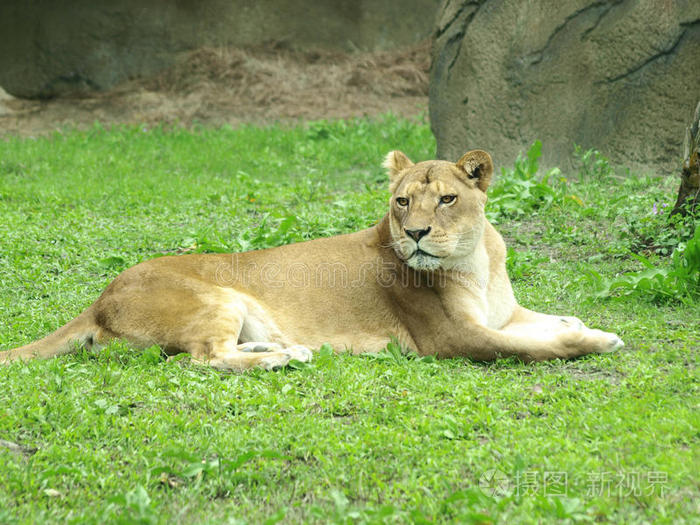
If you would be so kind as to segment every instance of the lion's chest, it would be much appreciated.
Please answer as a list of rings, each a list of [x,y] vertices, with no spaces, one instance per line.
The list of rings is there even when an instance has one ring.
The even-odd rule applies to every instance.
[[[444,291],[444,304],[450,311],[450,317],[458,321],[463,319],[467,322],[472,322],[495,329],[500,329],[508,322],[511,317],[516,303],[513,295],[511,286],[506,274],[500,271],[492,272],[492,267],[485,249],[476,252],[474,258],[462,267],[462,271],[453,273],[451,281]]]

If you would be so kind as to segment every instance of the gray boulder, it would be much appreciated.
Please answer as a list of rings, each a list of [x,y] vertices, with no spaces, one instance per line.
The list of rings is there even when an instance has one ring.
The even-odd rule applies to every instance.
[[[518,0],[446,0],[438,14],[433,50],[430,95],[430,118],[440,158],[456,159],[467,149],[482,148],[492,152],[498,165],[511,165],[518,152],[525,149],[536,139],[543,141],[543,165],[569,167],[574,144],[597,149],[617,163],[648,172],[677,172],[680,166],[685,125],[700,97],[700,0],[534,0],[526,2]]]

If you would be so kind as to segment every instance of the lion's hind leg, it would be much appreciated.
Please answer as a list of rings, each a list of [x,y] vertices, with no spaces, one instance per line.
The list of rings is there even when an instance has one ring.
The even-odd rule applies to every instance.
[[[278,343],[287,343],[265,309],[248,295],[231,288],[215,286],[197,279],[179,276],[174,285],[172,275],[151,272],[143,276],[132,270],[105,294],[96,303],[99,328],[106,336],[99,343],[112,339],[122,339],[138,347],[145,347],[157,344],[168,354],[188,353],[194,361],[220,369],[243,370],[258,366],[268,370],[286,366],[290,360],[309,361],[312,353],[307,349]]]
[[[280,343],[284,338],[262,307],[250,297],[234,290],[226,289],[227,300],[206,316],[206,326],[199,326],[197,339],[186,344],[185,349],[194,360],[217,369],[241,371],[257,367],[267,370],[274,370],[287,366],[291,360],[306,362],[312,360],[312,353],[307,347]],[[258,340],[250,341],[251,336]]]
[[[196,353],[192,356],[196,361],[203,362],[217,369],[230,370],[244,370],[255,367],[260,367],[268,370],[272,370],[284,367],[293,359],[306,363],[312,359],[312,353],[308,348],[298,345],[284,347],[278,343],[264,342],[252,342],[235,344],[231,341],[208,349],[202,360]]]

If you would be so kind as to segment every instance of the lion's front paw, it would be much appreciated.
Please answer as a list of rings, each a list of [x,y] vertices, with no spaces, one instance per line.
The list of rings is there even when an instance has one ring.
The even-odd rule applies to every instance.
[[[592,332],[599,332],[600,344],[600,348],[597,352],[603,353],[607,353],[615,351],[624,347],[625,345],[624,341],[620,337],[613,333],[604,332],[599,330],[589,330]]]
[[[576,357],[592,353],[607,353],[615,351],[623,347],[625,343],[616,334],[600,331],[602,330],[584,328],[583,330],[572,330],[564,332],[558,336],[558,341],[560,350],[562,357],[569,358]]]

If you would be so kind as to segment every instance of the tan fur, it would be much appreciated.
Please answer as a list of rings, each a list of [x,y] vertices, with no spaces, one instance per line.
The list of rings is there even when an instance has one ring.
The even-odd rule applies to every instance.
[[[360,232],[258,251],[227,255],[192,255],[159,258],[139,264],[120,274],[84,313],[46,338],[19,348],[0,353],[0,362],[37,357],[48,358],[69,352],[78,346],[97,347],[117,338],[141,347],[157,344],[167,353],[188,352],[194,359],[219,368],[240,370],[256,366],[273,368],[286,365],[291,359],[311,360],[311,349],[329,342],[336,350],[379,351],[394,337],[420,354],[488,360],[514,355],[526,361],[571,357],[617,349],[624,343],[614,334],[587,328],[577,318],[546,315],[527,310],[516,303],[505,267],[505,244],[485,217],[486,191],[494,169],[489,155],[481,150],[467,153],[457,163],[430,161],[413,164],[401,151],[389,153],[384,164],[388,171],[392,195],[387,215],[375,226]]]

